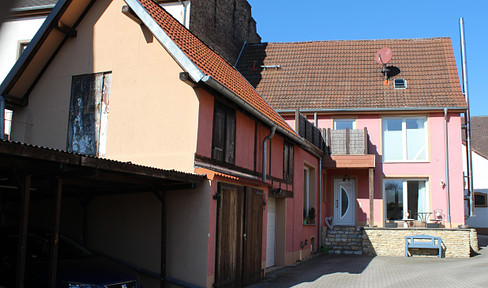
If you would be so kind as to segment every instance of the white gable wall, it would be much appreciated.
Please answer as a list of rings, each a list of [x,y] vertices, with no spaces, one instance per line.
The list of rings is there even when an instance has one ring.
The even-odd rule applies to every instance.
[[[473,183],[474,191],[477,192],[488,193],[488,179],[487,175],[488,167],[488,160],[474,151],[473,151],[472,155],[473,177]],[[466,219],[466,224],[472,227],[483,227],[488,228],[488,207],[475,207],[475,211],[476,217],[473,217]],[[463,171],[465,175],[467,175],[466,170],[467,165],[466,156],[466,146],[462,145],[463,149],[462,153],[463,157]],[[466,210],[465,214],[468,215],[470,211]]]

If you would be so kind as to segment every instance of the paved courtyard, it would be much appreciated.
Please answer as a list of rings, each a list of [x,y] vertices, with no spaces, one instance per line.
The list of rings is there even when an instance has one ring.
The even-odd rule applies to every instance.
[[[299,264],[278,269],[268,274],[264,280],[248,287],[254,288],[267,287],[402,287],[416,288],[423,287],[488,287],[488,236],[480,234],[479,239],[480,252],[476,255],[468,259],[463,259],[424,257],[379,257],[344,255],[323,255]]]

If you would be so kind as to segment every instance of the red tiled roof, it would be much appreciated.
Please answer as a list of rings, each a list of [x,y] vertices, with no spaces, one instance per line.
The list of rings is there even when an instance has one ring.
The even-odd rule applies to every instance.
[[[479,154],[483,156],[488,159],[488,116],[472,116],[470,121],[471,133],[471,145],[472,149],[476,151]],[[465,132],[463,131],[462,135],[464,143],[466,141],[465,136]],[[464,125],[464,118],[463,123]]]
[[[298,109],[369,109],[419,107],[467,107],[462,93],[450,38],[431,38],[426,39],[325,41],[286,43],[264,43],[246,45],[237,67],[262,96],[277,110]],[[384,76],[381,72],[381,65],[375,62],[376,51],[384,47],[392,48],[393,57],[387,65],[397,67],[400,73],[389,80],[402,78],[407,80],[407,89],[394,89],[393,84],[383,85]],[[280,65],[280,68],[264,68],[260,66]]]
[[[248,81],[233,67],[229,64],[220,56],[206,45],[193,34],[183,26],[161,7],[151,0],[138,0],[150,15],[173,41],[203,73],[212,77],[243,100],[259,111],[271,120],[286,130],[296,135],[293,130],[269,104],[265,101]]]

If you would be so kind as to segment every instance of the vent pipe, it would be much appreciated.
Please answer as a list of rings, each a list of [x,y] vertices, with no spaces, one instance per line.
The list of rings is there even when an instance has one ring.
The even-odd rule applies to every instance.
[[[464,96],[467,103],[467,110],[465,114],[466,132],[466,151],[468,184],[469,208],[469,217],[475,217],[474,204],[474,199],[472,159],[471,137],[470,116],[470,110],[468,88],[467,73],[466,50],[466,46],[464,34],[464,21],[462,17],[460,19],[460,35],[461,45],[462,79],[462,87]]]

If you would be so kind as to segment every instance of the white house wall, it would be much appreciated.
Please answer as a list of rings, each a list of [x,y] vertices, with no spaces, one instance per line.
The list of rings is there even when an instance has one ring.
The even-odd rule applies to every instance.
[[[488,193],[488,178],[485,171],[488,171],[488,159],[487,159],[473,151],[472,155],[473,177],[473,183],[474,191],[477,192]],[[466,224],[472,227],[488,227],[488,207],[476,207],[475,210],[476,217],[471,217],[466,220]],[[464,144],[462,153],[463,157],[463,171],[465,175],[467,175],[466,170],[467,165],[466,162],[466,147]],[[470,213],[466,209],[466,214]]]
[[[19,41],[30,41],[44,21],[46,17],[44,16],[39,16],[37,17],[16,19],[4,22],[0,29],[0,82],[2,82],[16,61],[18,57]]]

